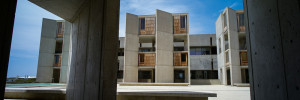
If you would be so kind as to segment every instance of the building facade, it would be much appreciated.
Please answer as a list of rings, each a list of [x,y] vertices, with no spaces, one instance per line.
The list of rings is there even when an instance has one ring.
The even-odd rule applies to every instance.
[[[138,82],[161,83],[190,83],[190,73],[189,40],[188,17],[188,13],[170,13],[159,10],[157,10],[155,15],[136,15],[127,13],[126,18],[126,34],[125,38],[124,59],[124,71],[123,82]],[[174,44],[179,43],[183,44],[183,47],[178,47]]]
[[[221,13],[216,22],[216,34],[218,57],[217,55],[218,60],[219,76],[221,83],[225,85],[233,85],[241,83],[249,83],[248,64],[247,55],[246,36],[244,20],[244,12],[240,10],[235,10],[227,7],[224,11],[225,12]]]
[[[190,80],[191,85],[215,85],[220,84],[220,82],[218,78],[218,68],[216,42],[216,35],[214,34],[198,34],[196,35],[189,35],[190,51],[190,55],[189,55],[191,60],[190,63]],[[120,48],[118,54],[119,67],[118,74],[118,82],[123,82],[124,66],[124,53],[125,37],[121,37],[119,38]],[[175,42],[173,47],[177,49],[184,48],[184,43],[179,43]],[[151,44],[145,44],[142,44],[143,48],[151,48]],[[149,51],[151,50],[146,50]]]
[[[47,83],[66,83],[68,79],[68,75],[70,63],[71,50],[70,39],[71,23],[68,22],[63,20],[53,20],[44,18],[43,20],[42,27],[40,45],[38,64],[37,77],[36,82]]]

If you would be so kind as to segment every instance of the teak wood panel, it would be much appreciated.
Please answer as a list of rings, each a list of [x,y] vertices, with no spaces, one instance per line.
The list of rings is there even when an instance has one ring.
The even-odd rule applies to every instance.
[[[155,66],[155,54],[153,53],[139,53],[139,66]],[[144,59],[144,62],[141,61],[141,59]],[[140,58],[142,57],[143,54],[144,56],[144,58]]]
[[[65,23],[63,22],[58,22],[57,25],[57,34],[63,34],[64,33],[64,29]]]
[[[188,59],[187,53],[178,53],[174,53],[174,66],[187,66],[188,64],[187,65]],[[186,55],[185,56],[186,61],[182,61],[181,56],[182,54]]]
[[[185,15],[175,15],[174,18],[174,34],[178,34],[187,33],[187,23],[186,25],[187,21],[187,16]],[[183,16],[185,17],[185,28],[181,28],[180,17]]]
[[[247,52],[248,51],[240,51],[240,64],[243,65],[248,65]]]
[[[64,34],[57,34],[57,38],[63,38]]]
[[[146,17],[145,20],[145,29],[142,30],[141,27],[141,17],[140,19],[139,26],[140,34],[143,35],[150,35],[155,34],[155,17]]]

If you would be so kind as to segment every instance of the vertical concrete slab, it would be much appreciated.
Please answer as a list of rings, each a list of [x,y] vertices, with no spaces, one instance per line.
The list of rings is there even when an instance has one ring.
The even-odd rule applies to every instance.
[[[72,58],[70,72],[70,76],[67,91],[67,100],[116,100],[117,72],[117,60],[118,40],[118,28],[120,0],[91,0],[84,3],[79,15],[73,23],[72,26]]]
[[[300,11],[296,8],[299,8],[299,4],[297,7],[297,0],[291,0],[287,1],[279,0],[276,1],[272,0],[262,0],[257,1],[251,0],[244,0],[244,5],[246,17],[249,20],[246,20],[246,30],[248,34],[246,35],[247,41],[248,57],[251,88],[251,96],[252,100],[299,100],[299,88],[297,91],[297,84],[299,87],[299,76],[299,69],[299,56],[293,56],[299,54],[299,28],[298,29],[295,27],[299,27],[299,17]]]
[[[173,21],[172,14],[160,10],[156,10],[156,19],[157,17],[156,24],[157,22],[156,29],[157,29],[156,32],[156,55],[155,78],[155,82],[158,83],[173,83],[174,81],[174,76],[173,57]]]
[[[12,37],[13,31],[14,22],[16,6],[17,4],[17,0],[10,0],[6,2],[1,4],[0,8],[2,13],[3,13],[1,17],[5,19],[3,20],[2,21],[1,26],[0,28],[2,32],[1,31],[0,48],[0,59],[1,57],[0,66],[0,99],[3,100],[4,98],[5,86],[6,82],[7,72],[9,61],[10,50]]]
[[[137,15],[135,15],[127,13],[126,16],[126,28],[125,32],[126,32],[125,40],[124,57],[124,66],[125,64],[124,71],[124,82],[138,82],[138,58],[139,40],[139,31],[138,33],[139,27],[139,19]]]
[[[41,38],[40,43],[39,56],[38,63],[37,78],[36,80],[37,82],[46,83],[52,82],[54,58],[56,43],[57,24],[57,21],[55,20],[48,19],[44,18],[43,20],[42,27]]]
[[[71,50],[71,33],[70,35],[71,31],[71,23],[66,21],[65,22],[63,43],[62,54],[62,60],[60,72],[60,83],[66,83],[68,79],[69,71],[70,64],[71,58],[70,59],[72,51]]]
[[[231,85],[233,85],[235,83],[240,83],[242,82],[241,77],[240,59],[239,56],[239,41],[237,25],[237,19],[235,10],[231,9],[232,8],[227,8],[227,13],[228,22],[228,32],[229,50],[230,50],[229,53],[230,71],[231,73]]]
[[[219,70],[220,68],[219,73],[218,71],[221,81],[221,83],[226,85],[227,84],[226,79],[227,79],[226,75],[225,60],[224,50],[225,50],[224,38],[223,25],[223,21],[224,19],[222,14],[221,13],[216,22],[216,38],[217,50],[218,56],[217,54],[218,66]],[[221,53],[220,51],[221,48]],[[221,72],[222,69],[222,74]]]
[[[285,67],[286,86],[289,100],[299,100],[300,98],[300,77],[299,79],[300,73],[300,68],[299,63],[300,59],[299,55],[300,55],[300,27],[300,0],[278,0],[278,11],[279,15],[280,27],[281,33],[280,31],[281,37],[282,46],[283,52],[283,60]],[[275,49],[277,48],[276,46]]]

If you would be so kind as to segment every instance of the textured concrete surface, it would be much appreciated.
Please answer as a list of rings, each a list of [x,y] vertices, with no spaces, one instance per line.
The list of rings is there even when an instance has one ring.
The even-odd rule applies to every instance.
[[[62,53],[62,60],[61,64],[60,77],[60,83],[66,83],[68,79],[69,75],[69,67],[70,67],[72,50],[71,45],[71,23],[66,21],[63,22],[65,22],[63,42]]]
[[[299,42],[300,34],[300,27],[300,12],[300,0],[276,0],[278,1],[270,0],[244,0],[244,6],[246,14],[247,21],[246,22],[246,27],[248,32],[247,36],[248,50],[248,56],[250,64],[249,69],[251,83],[252,94],[253,100],[300,100],[300,93],[299,89],[300,77],[300,68],[299,64],[300,58],[300,47],[299,49],[300,41]]]
[[[174,81],[174,76],[173,57],[173,29],[172,14],[164,11],[158,10],[156,10],[156,24],[157,22],[156,29],[156,57],[155,76],[155,82],[158,83],[173,83]]]
[[[55,20],[48,19],[44,18],[43,20],[42,27],[40,45],[39,54],[39,58],[37,72],[37,77],[36,81],[39,82],[52,82],[52,76],[53,70],[54,58],[56,43],[57,24],[57,21]]]
[[[188,95],[194,95],[193,93],[197,93],[199,94],[195,96],[199,96],[202,93],[206,94],[209,93],[216,93],[218,97],[209,97],[208,100],[250,100],[250,91],[249,87],[238,87],[219,85],[199,85],[181,86],[119,86],[118,84],[117,88],[117,92],[123,94],[121,93],[129,94],[133,93],[135,94],[140,92],[141,94],[138,95],[143,95],[143,93],[149,93],[153,92],[157,93],[161,92],[168,93],[174,92],[172,93],[178,93],[182,92],[183,93],[178,95],[192,93]],[[33,88],[7,88],[6,91],[9,92],[26,92],[29,91],[27,90],[43,92],[42,91],[49,93],[65,93],[65,89],[61,87],[37,87]],[[152,94],[146,94],[149,95],[154,95]]]
[[[137,15],[135,15],[127,13],[126,16],[126,32],[124,54],[124,77],[123,75],[124,82],[138,82],[138,59],[139,41],[138,31],[139,29],[139,20]]]

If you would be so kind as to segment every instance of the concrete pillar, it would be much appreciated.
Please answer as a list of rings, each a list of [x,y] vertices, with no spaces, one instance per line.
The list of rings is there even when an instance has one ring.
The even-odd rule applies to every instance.
[[[300,46],[299,48],[300,42],[300,1],[298,0],[244,0],[244,4],[246,21],[247,40],[248,58],[250,78],[251,88],[251,96],[252,100],[300,100],[300,77],[300,68],[299,64],[300,58]]]
[[[43,20],[42,27],[41,38],[40,42],[39,57],[37,72],[37,77],[36,81],[42,83],[50,83],[52,82],[53,72],[54,57],[56,44],[57,23],[57,22],[58,21],[44,18]]]
[[[126,30],[125,45],[124,54],[125,52],[124,66],[125,64],[124,71],[124,82],[138,82],[138,52],[140,43],[139,42],[139,31],[138,33],[139,27],[139,19],[137,15],[135,15],[127,13],[126,16]]]
[[[0,70],[0,99],[3,100],[4,98],[5,86],[6,82],[7,72],[9,60],[10,50],[12,37],[14,22],[15,12],[16,8],[17,0],[10,0],[5,2],[3,2],[0,7],[2,15],[1,16],[3,19],[1,23],[0,29],[1,29],[0,49]]]
[[[118,39],[119,12],[120,2],[119,0],[89,0],[81,7],[77,17],[76,16],[72,24],[72,56],[70,72],[69,81],[67,88],[67,100],[115,100],[116,96],[117,68],[117,61]]]
[[[60,72],[60,83],[67,83],[69,74],[69,69],[71,61],[72,48],[71,43],[71,24],[72,23],[65,21],[65,26],[63,42],[62,55],[62,60]]]
[[[156,19],[157,17],[156,24],[157,22],[156,27],[156,55],[155,78],[155,82],[158,83],[173,83],[174,81],[174,76],[173,57],[173,21],[172,14],[160,10],[156,10]]]
[[[234,83],[241,83],[241,69],[240,65],[239,50],[239,41],[237,25],[236,11],[230,8],[227,8],[228,12],[227,10],[228,26],[228,34],[229,50],[230,48],[229,55],[230,68],[231,78],[231,85],[234,85]]]

